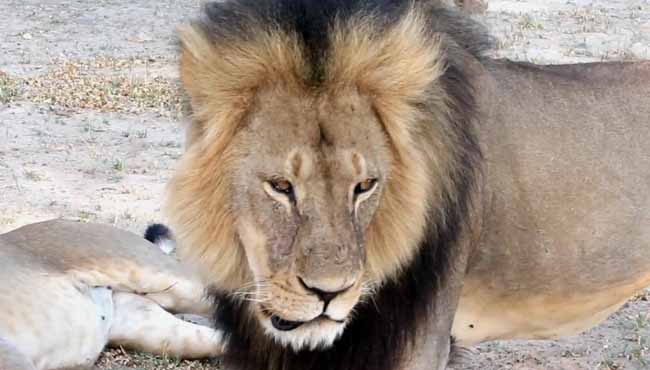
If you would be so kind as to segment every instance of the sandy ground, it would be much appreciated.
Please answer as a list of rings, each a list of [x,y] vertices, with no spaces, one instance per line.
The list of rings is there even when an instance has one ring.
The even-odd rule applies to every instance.
[[[139,233],[149,221],[161,221],[160,207],[164,186],[182,149],[182,99],[179,94],[175,58],[174,27],[197,13],[200,0],[46,0],[2,0],[0,4],[0,233],[30,222],[59,217],[111,223]],[[490,0],[487,14],[476,17],[488,25],[498,40],[494,55],[544,63],[650,59],[650,0]],[[644,296],[629,303],[605,323],[581,335],[556,341],[519,341],[488,343],[475,349],[476,354],[468,369],[477,370],[547,370],[650,369],[650,304]],[[100,360],[101,369],[141,368],[174,369],[203,369],[212,366],[207,362],[181,362],[112,350]]]

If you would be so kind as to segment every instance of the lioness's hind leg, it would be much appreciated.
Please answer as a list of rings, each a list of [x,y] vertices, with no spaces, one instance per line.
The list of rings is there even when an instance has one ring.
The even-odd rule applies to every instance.
[[[0,370],[36,370],[36,369],[33,363],[13,345],[4,339],[0,338]]]
[[[223,353],[223,346],[222,333],[209,327],[184,321],[176,317],[159,306],[156,302],[133,293],[115,292],[114,297],[115,312],[114,320],[109,337],[109,345],[115,346],[119,345],[141,351],[181,358],[200,358],[218,356]]]

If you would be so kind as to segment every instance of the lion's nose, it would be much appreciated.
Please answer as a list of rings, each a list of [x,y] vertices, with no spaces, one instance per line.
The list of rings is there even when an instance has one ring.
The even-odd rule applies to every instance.
[[[303,288],[309,292],[314,294],[319,297],[319,299],[325,303],[323,311],[326,311],[329,303],[339,295],[344,293],[350,289],[354,284],[353,283],[341,289],[335,290],[329,290],[321,289],[318,285],[307,280],[306,282],[302,277],[298,277],[298,279]]]

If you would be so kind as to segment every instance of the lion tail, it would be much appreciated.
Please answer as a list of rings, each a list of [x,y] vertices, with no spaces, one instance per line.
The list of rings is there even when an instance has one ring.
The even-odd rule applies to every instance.
[[[176,248],[176,243],[174,239],[170,229],[166,225],[158,223],[154,223],[149,225],[146,230],[144,236],[145,239],[154,244],[164,253],[168,255],[172,253]]]

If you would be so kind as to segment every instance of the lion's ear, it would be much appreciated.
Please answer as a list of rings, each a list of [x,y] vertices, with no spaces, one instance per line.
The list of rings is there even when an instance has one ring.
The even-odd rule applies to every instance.
[[[205,79],[207,71],[205,67],[216,57],[213,54],[213,49],[206,37],[200,29],[192,25],[182,25],[177,28],[181,48],[180,63],[180,74],[182,83],[184,88],[190,97],[193,108],[195,109],[202,105],[200,101],[205,98],[208,92],[200,82]]]
[[[236,124],[249,109],[256,91],[263,85],[278,81],[284,84],[299,84],[306,73],[306,67],[299,44],[294,38],[276,29],[264,29],[255,24],[246,28],[246,34],[229,34],[225,31],[209,33],[200,23],[196,23],[179,27],[178,32],[181,45],[180,70],[182,85],[190,97],[194,123],[202,125],[205,135],[216,135],[229,125]]]
[[[192,24],[179,27],[178,32],[181,46],[180,65],[180,76],[183,87],[189,97],[192,110],[192,125],[189,140],[195,141],[202,137],[209,136],[213,139],[225,130],[233,131],[237,120],[243,113],[245,103],[250,99],[249,94],[246,90],[251,84],[241,79],[233,65],[223,53],[223,47],[211,39],[199,25]]]
[[[332,53],[328,67],[330,84],[338,85],[353,81],[360,91],[373,99],[374,105],[388,132],[398,149],[410,146],[409,131],[415,129],[415,122],[419,119],[417,106],[430,104],[437,96],[442,99],[444,95],[437,83],[444,72],[446,62],[444,58],[441,36],[433,33],[423,13],[417,6],[413,6],[395,23],[386,28],[381,26],[382,22],[369,15],[357,17],[336,25],[331,37]]]

